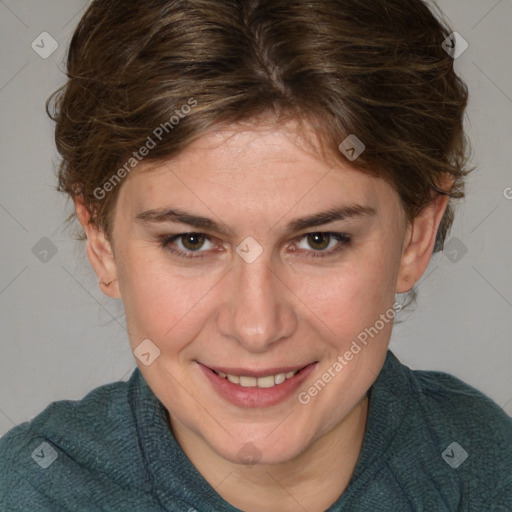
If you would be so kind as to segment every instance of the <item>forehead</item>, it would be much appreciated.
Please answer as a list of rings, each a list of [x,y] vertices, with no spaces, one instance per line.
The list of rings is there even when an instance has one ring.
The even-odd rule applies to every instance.
[[[313,144],[314,134],[301,132],[293,124],[282,127],[261,125],[248,128],[229,128],[213,131],[197,139],[178,155],[167,160],[140,165],[129,176],[121,194],[132,208],[146,208],[163,206],[167,203],[185,205],[198,204],[202,209],[230,205],[242,214],[245,210],[257,213],[265,210],[284,211],[292,209],[313,209],[324,208],[327,203],[333,206],[345,203],[372,203],[372,207],[379,208],[379,204],[398,199],[394,190],[382,179],[356,169],[342,157],[328,161]]]
[[[202,135],[190,144],[176,156],[169,159],[164,163],[176,170],[184,167],[214,171],[218,173],[227,172],[238,174],[248,169],[253,169],[270,164],[287,163],[296,163],[313,160],[324,161],[325,165],[334,165],[335,161],[328,162],[326,155],[321,155],[322,149],[315,139],[315,134],[310,126],[300,127],[294,120],[285,124],[277,126],[268,122],[254,124],[247,126],[232,126],[214,129]],[[159,163],[149,162],[148,166],[138,165],[142,172],[159,171]],[[207,161],[208,166],[204,165]]]

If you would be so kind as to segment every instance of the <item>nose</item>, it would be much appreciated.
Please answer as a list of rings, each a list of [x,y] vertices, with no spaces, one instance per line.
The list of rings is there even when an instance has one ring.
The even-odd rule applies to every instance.
[[[227,277],[229,281],[217,319],[219,331],[225,336],[235,340],[249,352],[265,352],[273,344],[292,335],[296,329],[298,322],[294,307],[294,295],[275,270],[271,268],[271,262],[262,255],[254,263],[248,263],[241,258],[236,258],[233,269]]]

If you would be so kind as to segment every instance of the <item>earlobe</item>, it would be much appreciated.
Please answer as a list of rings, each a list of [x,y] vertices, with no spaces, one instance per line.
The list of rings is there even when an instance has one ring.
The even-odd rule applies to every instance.
[[[91,222],[91,214],[80,197],[74,199],[77,216],[87,237],[87,244],[86,251],[90,262],[98,278],[101,290],[108,296],[112,298],[121,298],[117,276],[117,267],[113,250],[110,242],[105,235],[102,229]]]
[[[400,267],[397,280],[396,293],[404,293],[410,291],[416,283],[420,280],[426,269],[430,261],[436,241],[437,232],[447,206],[449,201],[449,196],[445,195],[439,195],[435,200],[422,211],[419,215],[415,217],[408,227],[404,240],[404,246],[400,263]]]

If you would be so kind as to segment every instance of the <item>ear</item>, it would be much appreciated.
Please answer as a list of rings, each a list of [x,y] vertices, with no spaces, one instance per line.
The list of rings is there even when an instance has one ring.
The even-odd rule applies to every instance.
[[[410,291],[423,275],[430,261],[435,245],[437,232],[450,198],[446,195],[439,194],[430,205],[427,206],[408,226],[404,241],[404,246],[400,263],[400,267],[398,275],[396,293],[404,293]]]
[[[74,200],[77,216],[87,237],[87,244],[86,249],[89,260],[99,280],[99,285],[104,294],[112,298],[121,298],[117,273],[117,266],[115,260],[114,253],[111,244],[107,239],[103,231],[98,227],[91,223],[91,214],[80,196],[76,196]]]

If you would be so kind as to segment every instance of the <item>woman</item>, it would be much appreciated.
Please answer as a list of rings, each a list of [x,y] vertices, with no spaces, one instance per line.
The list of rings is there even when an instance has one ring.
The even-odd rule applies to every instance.
[[[1,494],[4,510],[277,511],[509,510],[512,503],[512,422],[491,399],[448,374],[408,370],[388,349],[394,317],[402,307],[395,295],[412,292],[436,250],[440,250],[453,218],[451,199],[462,198],[467,156],[462,121],[467,99],[466,87],[453,71],[453,36],[421,0],[213,1],[151,0],[144,2],[94,0],[80,22],[68,51],[68,82],[54,98],[57,147],[62,157],[59,187],[72,198],[87,240],[87,253],[105,295],[123,300],[130,342],[138,366],[129,380],[94,389],[80,402],[55,402],[33,420],[11,430],[1,441]]]

